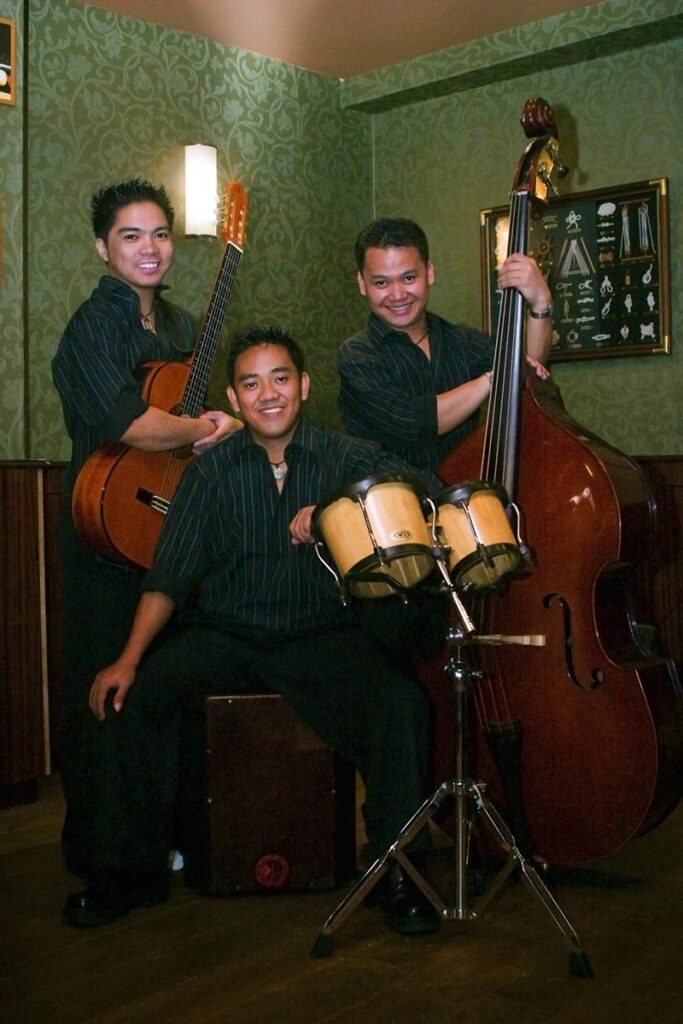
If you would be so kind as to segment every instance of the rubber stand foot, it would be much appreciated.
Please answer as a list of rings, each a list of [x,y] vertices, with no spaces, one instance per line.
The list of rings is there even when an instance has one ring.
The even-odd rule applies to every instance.
[[[313,946],[310,953],[311,956],[318,959],[325,958],[331,956],[333,952],[333,940],[331,936],[320,934]]]
[[[591,979],[595,976],[590,962],[584,953],[572,953],[570,956],[570,968],[573,975],[578,978]]]

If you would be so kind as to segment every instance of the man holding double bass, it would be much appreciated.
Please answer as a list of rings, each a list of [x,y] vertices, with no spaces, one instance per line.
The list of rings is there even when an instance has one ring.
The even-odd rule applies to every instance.
[[[97,253],[106,265],[106,272],[88,299],[77,310],[66,327],[52,364],[54,383],[62,402],[65,424],[72,442],[72,455],[65,473],[61,538],[64,581],[63,680],[61,699],[60,766],[67,809],[62,840],[67,866],[78,875],[87,876],[99,854],[93,846],[92,818],[95,804],[107,804],[108,780],[102,776],[101,732],[86,703],[95,672],[115,657],[127,634],[138,599],[141,574],[137,570],[100,559],[77,536],[71,516],[72,491],[79,473],[91,454],[105,443],[120,441],[133,448],[155,453],[192,445],[197,452],[241,428],[241,422],[221,411],[206,412],[196,418],[182,418],[150,404],[141,397],[141,383],[135,371],[146,361],[185,361],[193,351],[197,324],[189,312],[169,302],[162,293],[163,281],[174,260],[172,233],[174,211],[164,188],[135,179],[103,187],[92,197],[90,211]],[[93,516],[100,496],[93,495]]]
[[[348,433],[376,441],[418,467],[435,471],[445,456],[476,426],[478,409],[490,394],[494,348],[489,338],[475,330],[457,326],[427,311],[430,288],[436,279],[426,236],[420,225],[403,218],[380,218],[363,228],[355,243],[358,288],[371,308],[366,330],[342,343],[339,355],[340,409]],[[551,344],[551,293],[534,259],[519,252],[508,257],[498,272],[499,287],[519,289],[527,304],[526,344],[527,360],[541,379],[549,375],[544,366]]]

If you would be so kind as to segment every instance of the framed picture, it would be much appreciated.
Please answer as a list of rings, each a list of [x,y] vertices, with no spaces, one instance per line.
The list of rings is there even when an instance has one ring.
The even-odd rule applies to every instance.
[[[0,103],[16,104],[16,58],[15,25],[14,21],[0,18]]]
[[[633,355],[669,354],[670,350],[670,286],[668,184],[665,178],[557,197],[531,212],[527,252],[536,259],[553,293],[553,340],[551,358],[555,361]],[[495,334],[501,292],[497,287],[496,269],[507,253],[508,207],[501,207],[480,212],[482,256],[482,286],[485,330]]]

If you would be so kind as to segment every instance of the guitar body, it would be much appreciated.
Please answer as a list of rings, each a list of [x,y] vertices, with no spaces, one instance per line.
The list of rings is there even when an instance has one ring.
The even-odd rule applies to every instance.
[[[118,443],[109,443],[96,450],[84,464],[76,481],[72,501],[72,516],[77,533],[84,543],[109,560],[149,569],[168,507],[182,475],[193,458],[191,447],[161,452],[145,451]],[[148,362],[138,366],[137,375],[142,377],[141,395],[150,406],[181,416],[196,418],[201,411],[244,241],[248,205],[246,193],[240,183],[231,181],[226,191],[223,237],[227,243],[195,350],[190,361]]]
[[[183,473],[194,457],[188,447],[177,451],[150,452],[132,448],[120,443],[112,443],[100,447],[90,456],[78,476],[72,497],[72,515],[76,529],[82,541],[101,555],[113,561],[146,569],[150,567],[167,508]],[[146,372],[141,395],[151,405],[172,413],[183,391],[190,371],[188,363],[174,362],[143,363],[141,369]]]

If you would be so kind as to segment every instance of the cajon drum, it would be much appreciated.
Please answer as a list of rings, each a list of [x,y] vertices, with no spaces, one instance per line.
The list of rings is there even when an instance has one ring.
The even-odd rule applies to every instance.
[[[352,766],[330,752],[281,695],[270,693],[207,697],[210,848],[210,893],[223,894],[335,888],[355,874],[355,773]]]

